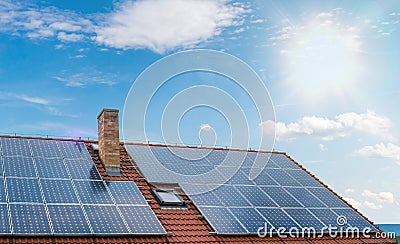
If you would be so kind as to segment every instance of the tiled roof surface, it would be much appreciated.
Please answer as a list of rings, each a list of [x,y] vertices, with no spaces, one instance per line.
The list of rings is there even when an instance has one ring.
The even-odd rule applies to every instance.
[[[155,188],[145,180],[136,167],[126,151],[123,143],[120,144],[121,168],[124,177],[108,176],[98,156],[91,151],[90,144],[98,142],[92,141],[84,141],[103,179],[119,181],[124,180],[134,181],[162,224],[167,232],[166,236],[131,236],[127,237],[119,236],[98,236],[78,237],[72,236],[36,237],[14,237],[6,236],[0,237],[0,243],[86,243],[97,244],[116,243],[120,244],[131,243],[262,243],[281,244],[285,243],[294,244],[319,243],[323,244],[354,243],[397,243],[393,240],[389,239],[355,238],[336,238],[326,237],[313,239],[307,238],[288,238],[270,237],[262,238],[251,235],[233,235],[233,236],[213,234],[213,229],[201,215],[200,211],[196,207],[185,194],[181,196],[186,202],[187,210],[169,209],[161,209],[151,193],[151,189]],[[304,170],[300,165],[296,163]]]

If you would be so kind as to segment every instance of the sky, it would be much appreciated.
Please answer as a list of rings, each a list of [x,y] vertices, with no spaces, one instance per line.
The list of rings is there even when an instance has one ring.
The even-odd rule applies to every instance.
[[[160,59],[179,52],[194,49],[210,49],[225,52],[242,60],[254,70],[268,90],[276,118],[258,122],[257,108],[243,89],[227,77],[204,71],[196,71],[178,75],[163,83],[149,102],[146,123],[146,140],[157,142],[230,146],[232,134],[245,132],[231,131],[230,124],[236,118],[225,118],[232,108],[225,106],[222,112],[205,105],[192,108],[179,115],[179,123],[162,125],[163,115],[169,102],[183,90],[201,86],[215,87],[229,95],[241,108],[248,122],[247,131],[254,137],[270,136],[273,127],[276,137],[274,149],[286,152],[368,217],[376,223],[400,223],[400,115],[397,107],[400,103],[399,67],[400,45],[400,3],[396,1],[221,1],[169,0],[127,1],[100,0],[96,1],[18,1],[2,0],[0,7],[0,134],[9,134],[75,138],[97,138],[97,116],[103,108],[115,108],[123,111],[126,99],[135,80],[147,67]],[[193,89],[189,97],[182,96],[179,104],[189,104],[198,97],[208,101],[224,103],[220,96]],[[163,131],[178,131],[180,142],[163,140]],[[127,141],[143,141],[134,134],[124,135],[120,137]],[[258,148],[256,140],[249,138],[249,147]]]

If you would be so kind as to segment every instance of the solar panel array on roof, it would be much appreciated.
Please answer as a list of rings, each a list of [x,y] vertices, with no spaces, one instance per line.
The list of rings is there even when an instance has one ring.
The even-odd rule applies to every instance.
[[[165,234],[165,231],[134,182],[119,182],[103,181],[87,150],[83,142],[45,140],[15,138],[0,138],[0,168],[2,173],[0,179],[0,234],[27,235],[77,235],[100,234]]]
[[[313,228],[318,232],[324,232],[327,227],[357,227],[360,231],[367,227],[374,233],[378,230],[330,191],[298,166],[285,155],[280,153],[248,152],[235,152],[238,158],[244,158],[242,165],[233,176],[217,188],[213,187],[213,179],[209,178],[207,182],[197,182],[189,181],[179,182],[179,178],[166,177],[155,160],[157,160],[170,170],[181,168],[176,172],[192,175],[196,172],[203,172],[207,165],[209,170],[214,168],[225,159],[228,154],[228,150],[213,150],[202,158],[197,158],[192,162],[188,160],[195,149],[180,148],[179,155],[185,155],[185,149],[187,152],[186,159],[182,159],[170,151],[168,147],[140,145],[125,145],[126,149],[148,181],[153,182],[170,182],[174,181],[181,186],[218,234],[256,234],[259,227],[264,227],[265,223],[273,233],[280,227],[285,227],[284,232],[289,232],[291,228]],[[258,167],[264,165],[267,159],[266,166],[254,180],[250,180],[248,176],[252,166]],[[232,169],[226,166],[215,168],[222,178],[227,178]],[[193,195],[189,194],[200,187],[214,189],[200,194]],[[348,224],[341,226],[337,224],[337,218],[342,215],[348,219]],[[228,164],[238,165],[238,162],[228,162]],[[227,160],[235,160],[234,157]]]

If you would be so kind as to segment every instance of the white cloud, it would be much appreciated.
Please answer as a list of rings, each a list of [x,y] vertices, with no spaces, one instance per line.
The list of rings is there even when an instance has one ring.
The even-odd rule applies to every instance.
[[[41,97],[29,96],[25,94],[13,93],[4,92],[0,92],[0,99],[15,99],[30,103],[35,104],[43,105],[47,105],[51,102],[50,101],[46,99]]]
[[[124,49],[134,49],[147,48],[158,53],[163,53],[170,49],[192,47],[215,36],[220,35],[224,28],[240,25],[243,16],[247,11],[245,7],[240,5],[231,5],[227,4],[223,1],[215,1],[207,0],[203,1],[195,0],[150,0],[146,1],[128,1],[121,4],[115,12],[107,16],[105,21],[96,28],[97,37],[96,41],[107,46]]]
[[[374,210],[381,209],[384,207],[382,205],[378,205],[372,202],[366,201],[364,201],[364,205],[369,208],[372,209],[376,209]]]
[[[291,140],[295,139],[299,136],[313,136],[325,140],[333,140],[333,139],[346,137],[355,132],[360,132],[376,136],[393,141],[396,139],[391,135],[390,130],[392,124],[389,118],[379,115],[372,111],[368,111],[367,113],[359,114],[352,112],[338,115],[335,119],[331,119],[313,116],[306,116],[296,122],[293,122],[286,124],[282,122],[265,121],[261,124],[264,128],[264,132],[268,133],[272,131],[273,127],[275,127],[276,135],[277,140]]]
[[[76,42],[82,40],[84,37],[85,36],[81,34],[77,34],[73,33],[68,34],[65,32],[59,32],[57,36],[58,39],[65,42]]]
[[[213,129],[211,125],[207,124],[201,124],[200,126],[200,130],[208,131],[212,131]]]
[[[344,198],[344,200],[350,204],[352,206],[357,209],[362,206],[362,203],[352,198]]]
[[[355,189],[350,188],[346,188],[348,189],[345,189],[345,193],[354,193],[355,191]]]
[[[327,151],[328,150],[325,146],[324,144],[319,144],[320,150],[323,151]]]
[[[380,143],[373,146],[365,146],[362,148],[356,151],[355,154],[365,157],[370,158],[383,158],[392,159],[398,162],[400,162],[400,146],[394,145],[396,144],[391,143],[383,144],[385,143]]]
[[[375,193],[368,190],[364,190],[362,194],[362,196],[370,198],[375,200],[379,202],[388,203],[394,203],[395,201],[393,193],[389,192],[383,192]]]
[[[94,70],[95,71],[83,72],[70,75],[63,74],[61,75],[53,76],[53,78],[65,84],[65,86],[72,87],[84,87],[90,85],[103,85],[112,86],[117,84],[119,83],[114,80],[118,78],[115,74],[111,74],[98,71]],[[74,57],[77,58],[83,58],[78,55]]]

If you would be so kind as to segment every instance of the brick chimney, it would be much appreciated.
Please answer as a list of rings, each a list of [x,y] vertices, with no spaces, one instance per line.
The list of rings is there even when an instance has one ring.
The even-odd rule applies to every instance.
[[[119,127],[118,118],[119,110],[111,109],[103,109],[97,118],[98,120],[98,129],[99,151],[99,155],[106,168],[106,170],[109,175],[114,173],[118,174],[120,171],[120,162],[119,131]]]

